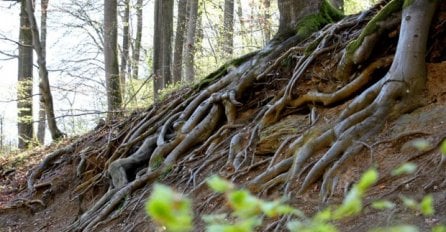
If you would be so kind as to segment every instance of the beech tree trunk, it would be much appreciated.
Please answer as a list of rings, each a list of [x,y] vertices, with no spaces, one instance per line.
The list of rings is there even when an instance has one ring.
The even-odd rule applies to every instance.
[[[44,144],[45,140],[46,122],[46,116],[44,99],[43,98],[41,94],[39,97],[39,113],[38,118],[39,116],[37,131],[37,139],[39,143],[40,144]],[[47,26],[47,12],[49,1],[50,0],[41,0],[41,34],[40,38],[42,46],[42,53],[45,58],[46,56],[46,48]]]
[[[344,0],[331,0],[330,3],[337,9],[341,10],[343,13],[344,5]]]
[[[233,52],[233,45],[234,23],[234,0],[225,0],[224,5],[224,18],[222,36],[223,36],[222,45],[224,56],[231,56]]]
[[[174,52],[173,57],[172,74],[173,82],[180,82],[182,78],[183,60],[183,50],[187,21],[187,0],[179,0],[178,4],[177,17],[177,21]]]
[[[162,37],[162,55],[163,59],[162,62],[162,66],[163,84],[164,82],[163,88],[172,83],[172,72],[171,68],[172,64],[172,48],[173,26],[173,16],[174,0],[162,0],[162,15],[161,13],[162,21],[162,31],[161,29]]]
[[[46,115],[49,129],[53,140],[58,140],[64,136],[64,135],[57,126],[55,116],[51,91],[48,77],[48,73],[46,65],[46,55],[43,51],[38,28],[34,14],[33,1],[31,0],[26,0],[26,9],[31,27],[32,34],[33,46],[38,58],[37,60],[39,68],[39,76],[40,80],[39,85],[40,92],[43,97],[45,104]]]
[[[288,37],[291,35],[295,34],[297,24],[300,20],[306,16],[314,14],[318,12],[321,8],[322,0],[278,0],[278,6],[280,14],[278,34],[276,36]]]
[[[263,11],[262,28],[264,40],[264,44],[266,45],[271,38],[271,31],[272,27],[271,20],[271,14],[270,10],[271,6],[271,0],[263,0]]]
[[[185,79],[187,82],[191,82],[194,80],[195,74],[194,60],[195,52],[195,41],[197,28],[198,6],[198,0],[189,0],[190,2],[188,16],[189,14],[188,22],[186,42],[185,53]]]
[[[33,60],[32,37],[31,27],[26,9],[26,4],[25,0],[21,0],[20,25],[19,38],[20,46],[19,44],[18,66],[17,103],[18,112],[17,116],[18,136],[18,148],[21,149],[28,148],[32,141],[33,135],[33,125],[32,121],[33,113],[32,95],[33,79]]]
[[[172,47],[173,19],[173,0],[156,0],[155,3],[154,37],[153,48],[154,49],[153,56],[154,87],[154,96],[156,100],[158,97],[158,92],[168,84],[172,82],[171,68],[172,54]]]
[[[139,65],[140,54],[141,46],[142,33],[143,17],[143,0],[137,0],[136,7],[137,24],[136,33],[135,43],[133,51],[132,64],[132,78],[134,79],[138,79]]]
[[[104,0],[104,55],[106,87],[108,108],[108,114],[107,116],[109,120],[113,119],[120,113],[116,112],[120,109],[122,101],[119,73],[119,67],[117,55],[117,0]]]
[[[122,20],[123,27],[122,42],[122,47],[120,73],[120,78],[121,92],[123,96],[125,93],[125,87],[127,72],[127,63],[129,59],[129,26],[130,4],[130,0],[124,0],[124,14]]]

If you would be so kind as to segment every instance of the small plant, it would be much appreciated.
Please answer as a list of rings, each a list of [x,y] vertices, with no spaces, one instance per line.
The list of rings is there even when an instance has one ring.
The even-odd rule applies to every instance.
[[[190,200],[175,192],[170,188],[166,186],[158,184],[155,184],[152,194],[146,204],[146,212],[157,222],[164,226],[168,231],[181,232],[190,231],[192,227],[192,222],[193,216],[191,208],[191,204]]]
[[[363,209],[363,198],[367,190],[377,182],[379,176],[376,168],[371,168],[364,173],[359,180],[347,194],[341,205],[328,207],[318,212],[311,218],[306,216],[303,212],[284,203],[284,200],[266,201],[258,198],[245,189],[237,189],[233,183],[217,176],[209,177],[206,181],[207,185],[216,193],[223,194],[231,211],[227,214],[220,214],[206,215],[201,218],[206,223],[206,231],[213,232],[251,232],[261,225],[264,218],[277,218],[284,216],[294,219],[285,225],[290,232],[334,232],[338,230],[333,223],[347,217],[359,215]],[[180,194],[176,193],[170,188],[157,183],[146,205],[146,211],[150,217],[168,231],[182,232],[191,231],[193,227],[192,223],[193,215],[191,207],[191,201]],[[434,214],[433,199],[432,195],[427,195],[419,202],[404,196],[399,197],[406,207],[419,211],[425,216],[430,216]],[[416,227],[409,225],[402,225],[393,227],[377,228],[371,231],[389,231],[406,232],[419,231]],[[403,175],[413,173],[416,169],[416,164],[406,163],[393,170],[392,175]],[[379,210],[393,209],[397,204],[387,200],[379,200],[372,203],[372,207]],[[432,229],[433,232],[446,232],[446,226],[437,226]]]
[[[446,138],[442,143],[440,147],[440,150],[444,157],[445,155],[446,157]]]

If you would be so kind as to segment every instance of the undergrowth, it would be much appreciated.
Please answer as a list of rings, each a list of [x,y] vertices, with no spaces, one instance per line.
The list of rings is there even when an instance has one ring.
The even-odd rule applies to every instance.
[[[208,186],[214,193],[225,195],[225,203],[229,209],[229,213],[205,215],[201,217],[206,225],[206,231],[213,232],[251,232],[263,226],[264,219],[269,218],[276,221],[275,225],[279,226],[279,222],[284,222],[288,231],[295,232],[299,231],[310,232],[329,232],[338,231],[336,224],[347,217],[360,216],[365,207],[363,203],[367,190],[378,182],[379,176],[377,169],[373,167],[362,174],[361,178],[348,192],[340,205],[332,205],[321,210],[311,217],[307,216],[300,210],[286,203],[286,197],[271,201],[263,200],[253,195],[247,189],[239,189],[232,183],[218,176],[209,177],[206,182]],[[158,224],[168,231],[183,232],[190,231],[194,228],[192,204],[191,200],[167,186],[156,184],[151,195],[146,203],[146,213]],[[419,201],[400,194],[400,202],[404,207],[412,210],[417,214],[421,214],[426,217],[431,216],[435,213],[433,195],[427,194]],[[417,165],[413,163],[405,163],[395,168],[391,173],[392,176],[400,176],[413,174],[417,169]],[[391,210],[395,208],[398,202],[382,199],[371,202],[371,207],[376,210]],[[391,227],[375,228],[369,231],[387,231],[406,232],[419,231],[417,227],[410,225],[396,225]],[[432,232],[446,232],[446,226],[438,225],[432,228]],[[446,156],[446,139],[440,146],[443,160]],[[419,142],[412,145],[418,149],[423,149],[423,142]]]

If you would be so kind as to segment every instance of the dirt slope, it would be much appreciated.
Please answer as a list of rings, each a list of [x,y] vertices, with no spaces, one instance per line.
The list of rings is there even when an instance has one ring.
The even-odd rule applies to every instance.
[[[347,160],[335,174],[339,183],[326,203],[319,200],[320,182],[315,183],[302,195],[293,194],[290,203],[310,215],[330,204],[340,203],[349,187],[358,179],[362,172],[371,166],[376,166],[380,174],[379,182],[371,188],[366,197],[366,205],[363,215],[339,222],[338,226],[343,231],[364,231],[373,227],[409,223],[417,226],[423,231],[427,231],[433,226],[441,223],[446,225],[446,181],[445,162],[442,158],[438,145],[446,136],[446,55],[444,47],[445,37],[444,23],[446,18],[443,13],[434,26],[437,32],[430,44],[427,88],[423,97],[423,106],[386,123],[385,128],[358,154]],[[0,231],[62,231],[75,221],[83,212],[94,204],[107,191],[109,178],[102,175],[108,157],[104,155],[117,148],[107,138],[115,129],[128,126],[148,114],[150,109],[135,113],[113,125],[106,125],[79,138],[74,138],[57,145],[32,151],[26,154],[18,154],[0,158]],[[237,184],[242,185],[265,171],[265,162],[270,161],[281,142],[289,136],[303,133],[312,125],[331,125],[350,100],[330,107],[318,107],[316,112],[306,109],[286,109],[286,115],[278,122],[259,131],[259,140],[256,146],[258,165],[253,165],[234,174],[230,168],[223,168],[227,159],[220,159],[228,151],[228,144],[217,145],[211,157],[182,161],[180,165],[160,176],[157,181],[173,186],[176,190],[188,193],[194,199],[196,216],[224,210],[223,198],[210,194],[209,189],[200,184],[209,174],[218,174],[228,177]],[[96,227],[96,231],[159,231],[149,220],[143,210],[143,204],[150,191],[150,185],[137,190],[123,201],[121,206]],[[324,90],[329,87],[321,76],[328,75],[336,65],[334,61],[323,57],[307,70],[305,77],[297,86],[296,92],[301,93],[313,88]],[[74,141],[82,141],[52,162],[48,166],[34,185],[35,193],[31,195],[27,189],[26,178],[29,170],[35,167],[44,156],[60,148],[68,146]],[[434,195],[436,214],[430,217],[425,217],[404,207],[399,199],[401,194],[418,199],[427,194]],[[238,122],[243,122],[249,118],[256,109],[256,104],[275,95],[274,85],[281,86],[280,78],[268,88],[259,88],[252,91],[258,100],[250,102],[239,115]],[[417,164],[418,168],[414,174],[397,177],[390,175],[391,170],[400,164],[410,161]],[[375,199],[386,199],[395,201],[398,205],[395,209],[384,211],[373,210],[368,204]],[[273,199],[283,194],[283,186],[275,185],[267,189],[258,190],[258,194],[264,198]],[[430,142],[425,151],[419,151],[412,146],[413,142],[420,139]],[[284,68],[277,71],[284,76],[289,76],[290,70]],[[310,165],[318,160],[322,154],[317,153],[311,159]],[[80,162],[84,162],[82,167],[85,171],[79,177]],[[317,115],[317,121],[311,121],[312,113]],[[186,93],[188,89],[177,92],[177,96]],[[165,101],[172,101],[176,96],[172,96]],[[389,50],[395,49],[388,42]],[[85,157],[87,150],[89,155]]]

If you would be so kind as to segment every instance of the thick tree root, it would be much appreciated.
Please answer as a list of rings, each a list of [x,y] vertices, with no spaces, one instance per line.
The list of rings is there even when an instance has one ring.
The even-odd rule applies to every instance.
[[[403,12],[404,19],[401,28],[402,34],[398,44],[397,54],[390,70],[384,78],[362,94],[342,113],[341,119],[332,130],[326,132],[318,138],[308,143],[298,154],[288,183],[296,181],[296,174],[302,165],[301,164],[325,142],[332,140],[336,141],[311,169],[304,179],[299,192],[303,192],[313,183],[322,176],[326,168],[336,160],[338,160],[327,173],[333,172],[339,167],[341,163],[360,150],[362,145],[354,144],[355,141],[364,141],[379,130],[384,124],[384,119],[393,118],[413,109],[419,105],[414,99],[421,91],[420,86],[424,86],[426,75],[424,58],[428,29],[425,25],[430,25],[430,21],[434,11],[435,4],[414,3]],[[332,181],[328,180],[332,177],[327,174],[323,184],[323,195],[327,196]],[[370,104],[370,93],[380,92]],[[415,17],[424,18],[421,20],[408,20]],[[430,17],[426,17],[425,12]],[[316,146],[314,141],[318,142]],[[407,47],[410,42],[411,46]]]
[[[108,191],[74,222],[66,231],[92,231],[99,226],[137,189],[149,185],[161,177],[170,178],[175,175],[175,181],[185,183],[184,190],[192,189],[189,194],[202,193],[205,185],[203,174],[209,171],[207,167],[213,165],[212,171],[237,182],[253,171],[259,173],[243,185],[257,194],[267,194],[272,188],[285,185],[286,194],[296,189],[300,194],[322,177],[321,196],[328,198],[336,187],[336,176],[339,169],[353,156],[357,154],[368,144],[374,144],[369,139],[380,130],[386,121],[414,109],[417,105],[413,97],[421,92],[425,79],[424,58],[428,20],[434,10],[430,1],[421,4],[416,0],[414,5],[404,9],[401,33],[396,55],[379,58],[364,67],[358,76],[350,79],[351,73],[345,65],[354,65],[365,62],[370,56],[370,52],[383,32],[395,28],[397,24],[384,18],[377,21],[382,27],[363,35],[357,47],[361,59],[344,61],[338,68],[345,71],[348,76],[340,88],[331,93],[308,92],[298,95],[297,87],[314,61],[324,59],[331,53],[336,53],[346,45],[346,40],[338,35],[345,30],[350,30],[365,20],[352,16],[325,28],[306,42],[296,35],[284,41],[273,41],[264,49],[237,60],[229,67],[222,67],[193,89],[174,96],[163,104],[156,104],[146,111],[133,115],[131,119],[110,127],[109,133],[100,137],[107,140],[107,148],[97,153],[89,150],[82,152],[76,175],[82,180],[74,192],[82,195],[99,183],[107,183],[105,177],[109,176]],[[336,120],[321,120],[310,123],[308,130],[289,133],[275,141],[277,149],[262,157],[256,150],[263,130],[278,121],[289,108],[300,108],[307,105],[329,107],[352,99]],[[33,191],[35,181],[55,159],[66,153],[73,153],[80,142],[54,152],[33,172],[28,181],[28,190]],[[284,62],[289,60],[294,66],[290,79],[278,78]],[[259,100],[256,95],[273,87],[278,94]],[[93,167],[89,161],[93,157],[102,160],[101,166]],[[204,207],[215,197],[207,197],[208,201],[200,203],[200,207]],[[378,75],[387,69],[392,64],[386,75],[379,80]],[[274,228],[278,228],[289,219],[285,218]],[[395,14],[400,9],[392,9],[387,15]],[[320,158],[314,160],[316,154],[321,154]],[[409,44],[409,48],[402,46]]]

